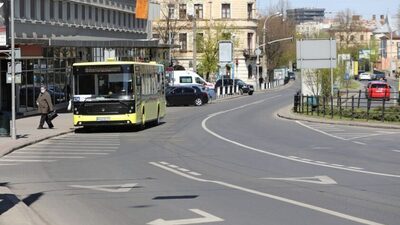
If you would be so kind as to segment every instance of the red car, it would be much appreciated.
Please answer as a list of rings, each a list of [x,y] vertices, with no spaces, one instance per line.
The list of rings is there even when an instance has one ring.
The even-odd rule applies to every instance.
[[[391,86],[385,82],[381,81],[371,81],[373,82],[369,82],[366,87],[366,92],[365,94],[367,99],[381,99],[390,100],[390,92]]]

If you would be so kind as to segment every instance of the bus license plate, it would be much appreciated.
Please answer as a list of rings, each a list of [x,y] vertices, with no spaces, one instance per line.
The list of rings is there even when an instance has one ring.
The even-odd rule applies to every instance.
[[[110,117],[97,117],[96,120],[99,121],[110,121]]]

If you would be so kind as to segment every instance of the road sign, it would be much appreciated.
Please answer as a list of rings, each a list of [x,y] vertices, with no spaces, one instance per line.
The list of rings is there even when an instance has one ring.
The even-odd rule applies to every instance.
[[[261,51],[258,47],[255,51],[255,53],[258,57],[261,53]]]
[[[223,221],[225,220],[215,216],[201,210],[197,209],[188,209],[191,211],[203,217],[198,218],[187,219],[175,220],[169,220],[159,219],[146,223],[149,225],[177,225],[196,224],[219,222]]]
[[[332,68],[336,68],[337,63],[336,57],[337,53],[336,46],[336,40],[301,40],[296,42],[297,66],[300,69],[313,69]]]

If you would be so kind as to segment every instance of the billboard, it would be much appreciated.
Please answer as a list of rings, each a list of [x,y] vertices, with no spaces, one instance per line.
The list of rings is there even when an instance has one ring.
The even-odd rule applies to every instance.
[[[224,40],[226,41],[220,41],[219,44],[219,62],[224,62],[229,63],[233,62],[233,45],[232,41],[230,41]]]
[[[0,47],[6,47],[8,43],[9,38],[8,37],[8,28],[9,14],[7,0],[0,0]]]
[[[148,19],[149,4],[149,0],[136,0],[136,11],[135,9],[136,14],[136,18],[139,19]]]

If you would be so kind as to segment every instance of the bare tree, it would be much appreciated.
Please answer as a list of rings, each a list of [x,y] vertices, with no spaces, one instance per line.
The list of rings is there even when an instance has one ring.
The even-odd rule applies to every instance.
[[[171,38],[171,43],[174,43],[174,38],[176,34],[190,26],[190,24],[187,19],[179,19],[179,4],[184,4],[187,2],[184,0],[159,0],[161,7],[161,17],[159,21],[155,21],[153,29],[154,29],[154,33],[158,35],[162,42],[166,44],[169,43],[169,39]]]
[[[339,44],[341,48],[346,48],[359,44],[359,39],[358,41],[355,37],[357,32],[360,32],[366,29],[362,24],[362,23],[359,16],[355,15],[354,12],[349,9],[346,9],[346,10],[338,12],[335,19],[335,24],[332,28],[331,31],[335,36],[339,36],[340,41]]]

